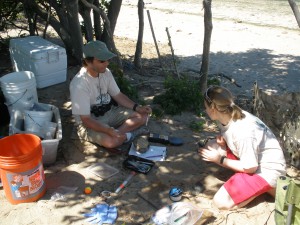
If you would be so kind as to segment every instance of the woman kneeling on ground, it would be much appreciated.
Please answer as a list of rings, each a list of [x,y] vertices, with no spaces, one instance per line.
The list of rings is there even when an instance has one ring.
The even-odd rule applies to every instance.
[[[218,191],[215,195],[213,200],[215,205],[221,209],[231,209],[237,207],[242,207],[246,205],[256,197],[266,192],[274,196],[276,186],[277,178],[286,173],[286,164],[283,152],[277,139],[270,129],[259,119],[253,115],[243,110],[234,103],[232,93],[224,87],[216,86],[209,87],[204,95],[204,102],[207,114],[213,120],[217,121],[222,134],[215,139],[209,141],[204,147],[199,149],[199,153],[203,160],[213,162],[236,172]]]

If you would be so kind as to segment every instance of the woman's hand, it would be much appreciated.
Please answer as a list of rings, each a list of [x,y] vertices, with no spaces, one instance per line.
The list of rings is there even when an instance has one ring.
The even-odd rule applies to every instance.
[[[222,136],[218,135],[220,136],[216,136],[216,141],[219,146],[226,149],[227,145],[226,141],[225,140]]]
[[[198,152],[200,156],[201,156],[204,161],[214,162],[215,163],[219,163],[221,158],[221,156],[218,150],[213,148],[209,146],[204,147],[206,148],[199,148]]]

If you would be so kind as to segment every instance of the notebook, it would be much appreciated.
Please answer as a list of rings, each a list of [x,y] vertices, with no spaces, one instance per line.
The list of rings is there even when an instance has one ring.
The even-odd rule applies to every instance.
[[[141,152],[136,151],[136,149],[133,143],[132,143],[128,154],[137,156],[141,158],[147,159],[153,161],[164,161],[166,157],[167,150],[165,146],[154,146],[150,145],[148,151],[144,153],[139,153]]]

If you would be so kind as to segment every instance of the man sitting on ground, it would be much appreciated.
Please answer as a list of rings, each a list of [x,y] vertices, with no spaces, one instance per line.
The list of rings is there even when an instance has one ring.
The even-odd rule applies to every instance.
[[[136,136],[143,135],[150,133],[146,126],[142,126],[146,123],[148,115],[152,112],[150,106],[141,106],[134,102],[121,92],[111,72],[107,67],[110,59],[117,55],[108,50],[106,44],[100,41],[92,41],[83,46],[83,66],[70,83],[70,90],[72,106],[72,113],[74,116],[78,134],[80,138],[100,145],[107,148],[114,148],[119,146],[126,142],[132,141]]]

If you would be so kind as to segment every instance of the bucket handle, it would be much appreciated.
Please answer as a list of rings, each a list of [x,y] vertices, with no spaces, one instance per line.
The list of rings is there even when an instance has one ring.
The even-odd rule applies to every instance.
[[[26,115],[37,125],[41,128],[42,126],[38,123],[28,114]]]
[[[26,93],[28,90],[29,89],[26,89],[20,98],[15,101],[15,102],[8,104],[6,105],[9,107],[13,105],[19,101],[19,100],[23,98],[23,97]]]

